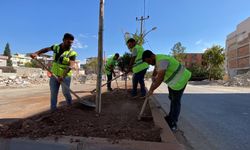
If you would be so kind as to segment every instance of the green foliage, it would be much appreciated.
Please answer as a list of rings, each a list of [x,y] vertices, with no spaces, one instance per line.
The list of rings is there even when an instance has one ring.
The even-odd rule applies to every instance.
[[[4,50],[4,54],[2,55],[7,56],[8,56],[7,62],[7,66],[12,66],[11,56],[11,52],[10,48],[9,43],[7,43]]]
[[[137,33],[133,34],[133,38],[136,40],[138,45],[142,46],[144,43],[144,37],[143,36],[139,36],[141,35],[136,32]]]
[[[184,46],[182,46],[181,42],[177,42],[173,47],[171,50],[171,55],[177,59],[177,60],[181,62],[182,60],[186,58],[186,55],[184,54],[186,49]]]
[[[98,59],[97,58],[93,58],[93,59],[84,65],[83,67],[85,70],[87,75],[88,74],[93,74],[91,73],[96,74],[98,73]],[[104,67],[102,67],[102,74],[105,72]]]
[[[128,39],[133,38],[136,40],[137,44],[142,46],[144,43],[144,37],[142,36],[137,32],[135,34],[131,34],[127,32],[124,34],[125,43],[126,43]]]
[[[25,67],[36,68],[42,68],[42,67],[37,61],[32,59],[31,62],[28,62],[24,64]],[[44,60],[39,60],[44,64],[45,64]]]
[[[208,78],[208,73],[207,69],[200,65],[194,65],[191,67],[187,69],[192,72],[192,75],[191,80],[203,80]]]
[[[24,64],[25,67],[29,67],[29,68],[33,67],[33,64],[30,62],[28,62]]]
[[[208,72],[208,76],[209,80],[214,79],[221,79],[223,76],[223,71],[224,73],[223,66],[225,58],[225,56],[223,52],[224,50],[225,49],[218,45],[215,45],[205,51],[203,58]]]
[[[131,58],[132,58],[131,54],[126,52],[127,53],[122,54],[124,55],[120,57],[118,61],[118,67],[119,67],[121,71],[127,71],[130,63]]]

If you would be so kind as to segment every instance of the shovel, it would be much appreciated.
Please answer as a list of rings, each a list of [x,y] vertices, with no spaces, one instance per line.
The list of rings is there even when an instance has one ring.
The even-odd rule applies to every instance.
[[[70,92],[71,93],[77,98],[79,103],[83,104],[83,105],[91,108],[95,108],[96,106],[95,104],[89,101],[85,100],[83,100],[73,91],[62,81],[61,84],[63,86],[69,90]],[[47,67],[48,66],[45,66],[42,62],[37,59],[35,59],[39,64],[53,76],[57,79],[58,79],[58,77],[50,71]]]
[[[93,93],[97,90],[95,89],[94,89],[90,91],[75,91],[75,93]],[[122,75],[117,76],[108,82],[107,82],[100,87],[102,87],[115,80],[124,74],[120,74]],[[117,85],[118,87],[118,82]]]
[[[150,116],[143,116],[143,114],[145,110],[147,104],[149,100],[149,98],[150,97],[146,96],[142,107],[139,115],[138,116],[138,120],[141,121],[142,120],[147,121],[151,121],[153,118]]]

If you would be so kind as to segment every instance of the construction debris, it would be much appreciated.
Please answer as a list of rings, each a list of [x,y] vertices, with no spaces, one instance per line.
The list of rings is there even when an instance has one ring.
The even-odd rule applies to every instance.
[[[0,75],[0,88],[16,88],[25,87],[29,87],[33,85],[37,85],[41,84],[48,83],[49,78],[45,76],[41,76],[38,78],[34,77],[30,77],[22,76],[23,77],[18,76],[2,77]]]
[[[242,74],[237,75],[225,83],[223,84],[226,86],[235,86],[246,87],[250,87],[250,71],[246,72],[248,73]]]

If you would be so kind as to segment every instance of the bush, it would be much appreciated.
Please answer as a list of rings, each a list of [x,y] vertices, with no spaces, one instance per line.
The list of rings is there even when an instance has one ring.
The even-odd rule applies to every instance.
[[[204,66],[196,65],[195,65],[192,67],[187,69],[192,72],[191,80],[194,81],[200,81],[206,79],[208,79],[208,72],[205,68]]]

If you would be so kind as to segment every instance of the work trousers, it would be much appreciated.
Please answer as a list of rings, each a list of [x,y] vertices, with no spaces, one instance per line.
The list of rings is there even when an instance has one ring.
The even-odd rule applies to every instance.
[[[183,89],[179,90],[174,90],[169,87],[168,86],[169,96],[169,100],[171,101],[170,106],[170,108],[169,117],[172,122],[176,123],[178,122],[178,118],[181,110],[181,98],[185,89],[186,85],[185,85]]]
[[[145,96],[146,94],[145,84],[144,81],[144,77],[147,71],[147,69],[145,69],[137,73],[134,73],[133,76],[133,80],[132,78],[133,82],[132,80],[133,83],[132,96],[136,96],[137,94],[137,87],[138,83],[140,84],[141,92],[141,96]]]
[[[108,81],[111,81],[112,79],[112,72],[111,74],[107,74],[107,82],[110,82],[107,84],[107,89],[111,89],[111,82]]]
[[[55,110],[57,107],[58,91],[59,93],[60,84],[55,77],[52,76],[50,79],[49,85],[50,85],[51,98],[50,100],[51,104],[50,106],[51,110]],[[69,89],[68,89],[63,86],[62,87],[62,91],[68,105],[71,105],[72,101],[72,99]],[[67,87],[70,87],[71,79],[71,77],[65,77],[63,80],[63,81]]]

